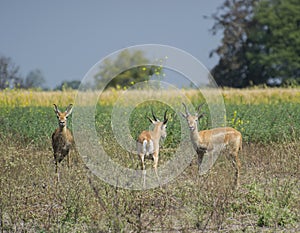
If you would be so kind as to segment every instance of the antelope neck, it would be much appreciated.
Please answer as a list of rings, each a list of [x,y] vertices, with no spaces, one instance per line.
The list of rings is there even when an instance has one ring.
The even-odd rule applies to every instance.
[[[153,132],[155,135],[159,135],[159,131],[160,133],[159,129],[161,126],[159,123],[158,126],[157,124],[153,130]]]
[[[60,131],[60,132],[65,133],[67,128],[66,126],[62,126],[64,127],[59,127]]]
[[[197,127],[196,126],[193,130],[192,132],[191,130],[191,138],[194,139],[198,139],[199,137],[199,135]]]

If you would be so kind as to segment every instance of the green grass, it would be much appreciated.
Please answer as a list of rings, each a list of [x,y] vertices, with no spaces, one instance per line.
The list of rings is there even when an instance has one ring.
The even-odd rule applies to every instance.
[[[276,142],[289,142],[297,140],[300,138],[300,108],[300,104],[294,103],[282,103],[270,105],[266,104],[250,105],[246,105],[226,104],[226,119],[227,125],[235,128],[241,132],[245,142],[261,142],[265,143]],[[55,115],[52,106],[48,107],[19,107],[9,108],[11,107],[0,108],[0,132],[2,137],[11,136],[15,137],[25,144],[32,143],[38,146],[48,144],[51,134],[57,126]],[[135,139],[141,131],[149,129],[150,123],[146,116],[151,117],[151,107],[157,116],[162,119],[165,110],[168,110],[167,115],[169,119],[168,126],[168,137],[165,142],[165,146],[173,148],[179,143],[181,130],[180,124],[181,116],[176,114],[173,109],[162,103],[148,102],[134,109],[129,118],[129,125],[131,136]],[[111,113],[114,106],[103,106],[97,105],[97,110],[95,118],[96,129],[99,133],[99,137],[108,137],[113,138],[113,134],[111,128]],[[199,129],[206,129],[210,127],[209,115],[200,121]],[[68,127],[72,130],[72,117],[69,118]],[[125,107],[124,114],[127,111]]]
[[[241,187],[238,191],[233,188],[234,174],[232,164],[224,157],[220,157],[209,173],[199,177],[196,160],[196,156],[189,166],[178,177],[162,187],[143,191],[126,190],[111,186],[96,177],[87,170],[76,151],[72,151],[72,166],[68,168],[64,160],[60,166],[61,181],[57,185],[51,145],[51,134],[57,126],[57,120],[52,107],[32,106],[23,107],[13,106],[0,107],[0,232],[177,232],[299,232],[300,217],[299,192],[300,141],[300,103],[276,100],[275,104],[261,103],[251,104],[239,103],[245,100],[233,101],[226,101],[226,121],[228,126],[234,127],[241,131],[244,139],[243,150],[240,154],[242,164]],[[180,126],[181,117],[165,104],[150,101],[137,106],[129,115],[130,136],[135,139],[142,130],[149,130],[150,123],[146,116],[151,117],[151,107],[161,120],[167,108],[169,121],[167,131],[168,135],[161,150],[159,164],[163,164],[171,158],[179,143],[182,130]],[[120,148],[112,131],[110,118],[114,105],[106,103],[102,105],[97,105],[95,124],[99,140],[112,159],[125,166],[132,168],[139,168],[140,164],[137,156]],[[210,128],[210,114],[200,121],[199,128]],[[70,117],[67,125],[72,129],[72,117]],[[200,98],[192,100],[195,105],[201,102]],[[152,161],[147,161],[146,166],[151,166]]]
[[[227,117],[229,125],[234,127],[241,131],[243,135],[244,141],[249,142],[261,142],[265,143],[274,142],[287,142],[296,140],[300,138],[300,124],[297,123],[300,122],[300,113],[299,104],[285,102],[285,103],[276,104],[268,105],[270,104],[247,105],[236,105],[230,104],[226,105]],[[238,116],[234,117],[234,111],[237,111],[237,115]],[[243,124],[237,122],[238,119],[242,120]],[[235,119],[235,123],[231,123],[233,119]]]

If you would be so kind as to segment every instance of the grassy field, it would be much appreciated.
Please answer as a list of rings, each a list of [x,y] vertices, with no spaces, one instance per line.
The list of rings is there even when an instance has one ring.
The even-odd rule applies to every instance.
[[[0,93],[0,232],[300,232],[300,226],[300,102],[300,89],[266,89],[232,90],[221,90],[226,105],[226,124],[241,131],[244,139],[243,150],[240,154],[242,165],[241,188],[237,190],[233,187],[234,174],[232,165],[225,157],[221,156],[209,173],[199,177],[196,159],[175,179],[162,187],[143,191],[128,190],[111,186],[93,175],[84,165],[77,151],[72,151],[72,164],[69,168],[63,161],[60,167],[61,177],[60,183],[56,182],[51,144],[51,134],[58,125],[53,109],[53,102],[62,108],[75,101],[76,92],[48,92],[4,91]],[[95,122],[99,140],[112,159],[124,166],[131,168],[138,168],[140,164],[136,155],[126,151],[118,145],[111,128],[111,114],[114,104],[123,93],[113,91],[103,93],[97,103]],[[159,164],[164,164],[170,159],[180,140],[180,117],[167,104],[150,101],[137,106],[131,113],[129,123],[131,136],[135,139],[139,132],[149,128],[149,122],[145,116],[151,116],[149,104],[153,107],[156,115],[161,117],[168,108],[168,135],[161,150]],[[187,90],[183,92],[196,107],[204,98],[195,91]],[[177,102],[177,97],[169,91],[162,98]],[[209,113],[199,127],[210,128]],[[146,160],[146,167],[151,166],[152,160]],[[131,92],[134,98],[142,93]],[[68,124],[72,130],[72,116]],[[91,97],[96,93],[88,93]],[[124,106],[130,102],[124,102]]]

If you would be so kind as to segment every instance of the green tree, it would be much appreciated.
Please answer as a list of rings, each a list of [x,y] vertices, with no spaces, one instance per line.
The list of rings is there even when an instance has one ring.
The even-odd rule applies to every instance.
[[[259,78],[256,82],[268,80],[274,78],[280,79],[284,82],[289,79],[297,80],[300,76],[300,6],[298,0],[261,0],[255,9],[253,20],[253,23],[249,29],[248,36],[248,50],[246,54],[247,59],[250,60],[249,71],[251,74],[256,73],[255,70],[260,72],[256,74]]]
[[[118,57],[113,61],[109,59],[105,59],[100,69],[99,73],[95,75],[95,79],[97,88],[126,88],[131,86],[136,83],[149,80],[151,76],[155,75],[159,76],[162,72],[162,66],[148,66],[138,65],[130,69],[126,69],[129,67],[138,64],[146,64],[150,62],[144,55],[143,51],[136,51],[131,53],[127,50],[125,50],[120,53]],[[109,80],[113,77],[113,78],[110,82]],[[114,77],[115,73],[117,75]]]
[[[241,87],[248,85],[249,81],[247,80],[248,76],[248,64],[249,62],[245,56],[247,49],[247,28],[254,22],[252,21],[254,8],[258,0],[226,0],[220,8],[219,6],[217,13],[213,14],[212,18],[215,22],[211,30],[214,36],[221,30],[223,34],[222,43],[214,50],[210,53],[210,57],[216,54],[220,57],[218,64],[213,68],[211,72],[218,85],[223,86]]]
[[[81,81],[77,80],[74,80],[70,81],[64,81],[58,86],[53,90],[69,90],[67,89],[77,90],[79,87],[81,83]]]
[[[20,74],[19,73],[19,66],[16,66],[9,57],[1,56],[0,59],[0,89],[11,88],[15,88],[15,87],[19,88],[23,87],[23,79],[22,79]]]
[[[243,87],[250,85],[266,84],[273,79],[284,81],[289,79],[298,80],[300,73],[300,6],[297,0],[234,0],[236,1],[226,0],[224,4],[219,8],[219,12],[213,15],[215,23],[212,29],[213,35],[222,30],[223,34],[222,44],[216,49],[211,52],[211,56],[216,53],[220,58],[218,63],[212,70],[212,74],[218,84],[222,86]]]
[[[37,69],[30,71],[26,77],[25,82],[25,88],[42,88],[45,82],[45,79],[43,74],[40,69]]]

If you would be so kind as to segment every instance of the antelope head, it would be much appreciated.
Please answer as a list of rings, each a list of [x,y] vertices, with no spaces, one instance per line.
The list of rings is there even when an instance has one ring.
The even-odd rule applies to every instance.
[[[182,103],[185,109],[185,113],[181,113],[182,115],[187,121],[190,131],[195,131],[193,130],[197,129],[198,121],[198,119],[202,118],[204,115],[204,113],[200,113],[201,108],[204,104],[205,103],[200,104],[197,109],[197,111],[195,115],[191,115],[188,110],[186,105],[183,103]]]
[[[166,130],[167,126],[166,123],[167,125],[168,120],[166,116],[167,110],[165,111],[164,116],[164,120],[162,122],[157,118],[153,112],[153,110],[150,111],[152,111],[152,115],[153,119],[152,119],[148,117],[147,117],[151,123],[155,125],[154,131],[156,131],[160,133],[160,137],[164,138],[162,139],[166,138],[167,134]]]
[[[67,120],[68,116],[72,113],[72,106],[74,105],[70,104],[63,113],[58,108],[56,104],[54,104],[54,110],[56,114],[58,120],[59,126],[60,128],[64,128],[67,124]]]

